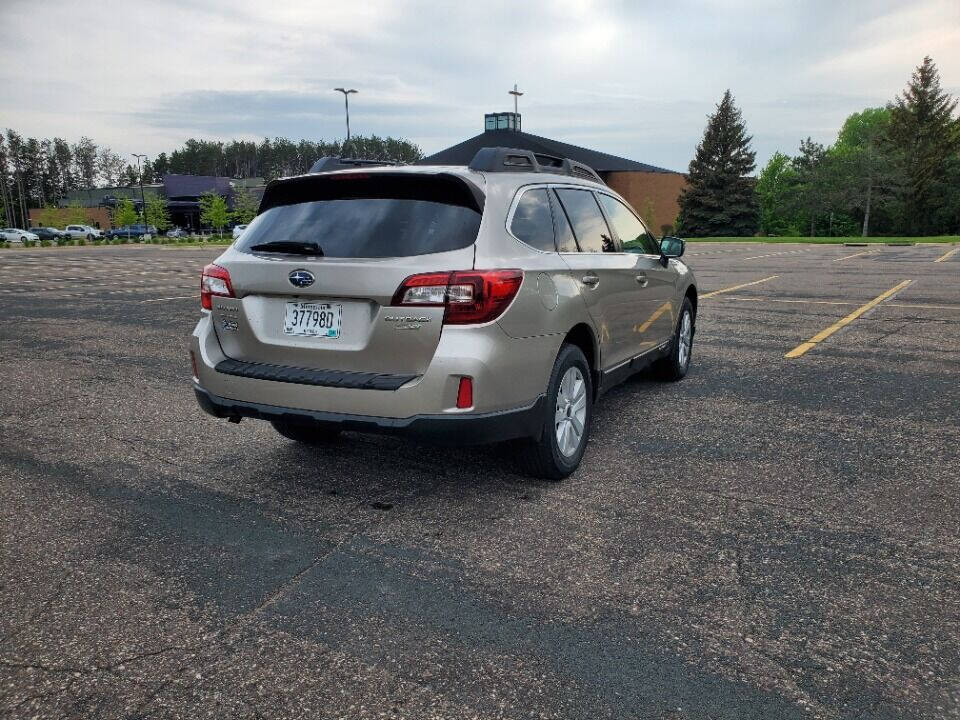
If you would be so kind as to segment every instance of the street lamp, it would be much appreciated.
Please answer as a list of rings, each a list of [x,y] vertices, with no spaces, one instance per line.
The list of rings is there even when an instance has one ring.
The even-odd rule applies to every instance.
[[[346,144],[349,144],[350,140],[349,108],[348,96],[351,94],[358,93],[358,90],[354,89],[347,89],[340,87],[333,90],[335,91],[343,93],[345,101],[346,125],[347,130],[346,139]]]
[[[141,207],[144,230],[145,233],[146,231],[147,222],[145,212],[145,200],[143,182],[143,175],[140,162],[142,157],[145,166],[146,163],[147,155],[134,153],[133,156],[137,158],[139,179],[141,192]]]

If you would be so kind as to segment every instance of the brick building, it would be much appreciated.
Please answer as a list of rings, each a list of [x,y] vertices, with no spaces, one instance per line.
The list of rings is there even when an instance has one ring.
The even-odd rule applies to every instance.
[[[507,147],[527,150],[537,153],[568,158],[584,163],[594,169],[608,186],[626,198],[645,220],[653,232],[663,235],[671,232],[679,211],[678,197],[686,185],[686,177],[681,173],[543,137],[521,131],[521,117],[518,113],[506,112],[485,115],[484,132],[465,141],[422,159],[419,164],[467,165],[479,149],[486,147]]]

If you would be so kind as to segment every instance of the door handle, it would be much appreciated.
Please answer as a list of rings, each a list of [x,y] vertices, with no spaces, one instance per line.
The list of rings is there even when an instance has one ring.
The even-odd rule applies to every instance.
[[[641,273],[636,275],[636,280],[642,287],[646,287],[648,284],[648,280],[646,274]]]
[[[583,284],[592,287],[596,287],[600,281],[600,277],[594,274],[590,273],[583,276],[582,279]]]

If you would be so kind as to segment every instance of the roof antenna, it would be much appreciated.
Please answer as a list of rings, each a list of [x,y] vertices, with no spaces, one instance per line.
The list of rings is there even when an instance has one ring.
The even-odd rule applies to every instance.
[[[525,93],[518,91],[517,83],[515,83],[513,90],[507,92],[514,96],[514,103],[515,107],[514,112],[516,115],[518,112],[518,98]]]

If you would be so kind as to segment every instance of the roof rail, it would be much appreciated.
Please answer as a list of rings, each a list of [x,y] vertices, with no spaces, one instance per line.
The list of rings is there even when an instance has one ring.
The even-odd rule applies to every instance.
[[[326,156],[318,159],[310,169],[309,173],[313,174],[353,168],[366,167],[389,166],[399,165],[393,161],[387,161],[337,157],[333,156]]]
[[[603,184],[603,180],[594,170],[585,164],[573,160],[521,149],[498,147],[488,147],[478,150],[468,167],[474,170],[486,172],[526,172],[563,174],[589,180]]]

